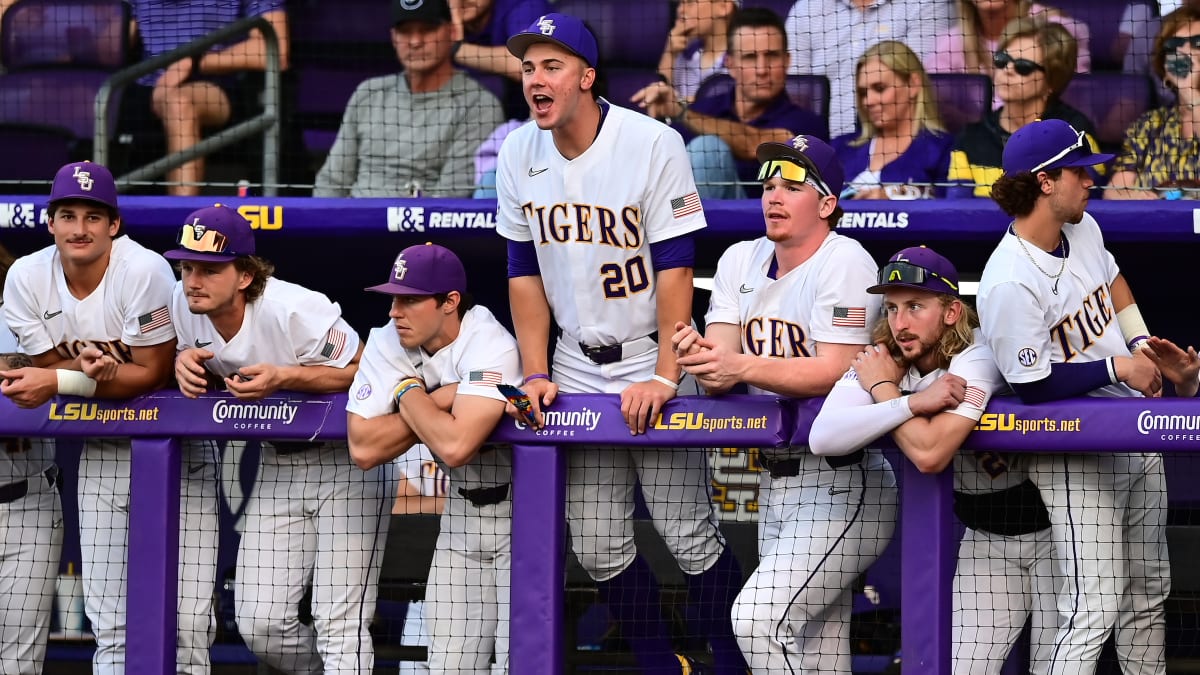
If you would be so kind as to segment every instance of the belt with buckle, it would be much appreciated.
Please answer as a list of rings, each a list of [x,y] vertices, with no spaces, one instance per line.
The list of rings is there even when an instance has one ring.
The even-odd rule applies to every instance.
[[[24,497],[28,494],[28,479],[19,481],[2,486],[0,486],[0,504],[5,504],[13,502]],[[56,466],[52,466],[41,473],[46,479],[48,487],[56,486],[58,471]]]
[[[276,454],[282,456],[294,454],[324,447],[324,442],[298,442],[270,442]]]
[[[508,499],[510,484],[504,484],[491,487],[470,489],[458,488],[458,493],[472,503],[475,507],[480,507],[498,504]]]
[[[782,478],[799,476],[802,460],[798,458],[788,458],[775,460],[760,454],[759,459],[760,465],[769,473],[772,478]],[[837,469],[857,464],[861,462],[865,456],[865,451],[861,449],[847,455],[841,456],[828,456],[823,459],[830,468]]]
[[[625,358],[624,351],[625,345],[638,341],[634,340],[629,342],[612,345],[595,347],[587,345],[582,342],[577,343],[585,356],[598,365],[605,365],[618,362]],[[647,336],[656,343],[658,342],[658,332],[656,331]]]

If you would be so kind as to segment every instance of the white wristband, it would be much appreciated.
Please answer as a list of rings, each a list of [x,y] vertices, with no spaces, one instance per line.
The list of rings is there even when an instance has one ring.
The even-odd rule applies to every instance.
[[[653,380],[671,388],[674,391],[678,391],[679,384],[655,373],[652,377]]]
[[[1116,370],[1115,361],[1115,357],[1111,356],[1106,359],[1106,362],[1111,384],[1119,384],[1119,379]]]
[[[80,371],[65,369],[56,369],[58,389],[58,395],[72,395],[86,397],[93,397],[97,388],[97,382]]]
[[[1136,303],[1132,303],[1121,310],[1117,314],[1118,323],[1131,353],[1147,346],[1145,342],[1151,334],[1144,320]]]

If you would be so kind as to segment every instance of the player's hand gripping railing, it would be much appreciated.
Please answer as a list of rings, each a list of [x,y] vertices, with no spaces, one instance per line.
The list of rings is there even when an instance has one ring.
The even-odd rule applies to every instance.
[[[175,656],[180,437],[300,440],[345,438],[345,397],[281,393],[260,402],[243,402],[218,393],[190,401],[174,391],[163,391],[123,402],[58,397],[42,407],[25,411],[0,396],[0,436],[133,438],[128,575],[140,582],[128,585],[128,669],[132,674],[173,672]],[[564,670],[563,607],[566,454],[559,450],[582,444],[687,447],[775,447],[804,443],[820,399],[794,401],[767,397],[679,398],[669,402],[662,418],[645,436],[629,436],[616,395],[567,395],[559,397],[545,431],[534,433],[505,417],[492,439],[514,444],[511,672],[527,675],[556,675]],[[1200,449],[1200,411],[1192,400],[1097,399],[1088,397],[1032,407],[997,398],[966,445],[976,451],[1100,451],[1111,452],[1194,451]],[[924,476],[907,461],[895,469],[902,474],[903,490],[900,513],[902,540],[902,673],[943,675],[950,672],[951,583],[955,559],[950,472]]]

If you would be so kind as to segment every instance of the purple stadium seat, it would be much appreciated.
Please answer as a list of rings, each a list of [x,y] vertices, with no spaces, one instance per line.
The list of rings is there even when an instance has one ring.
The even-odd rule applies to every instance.
[[[1092,60],[1092,71],[1121,70],[1124,55],[1117,50],[1117,40],[1120,21],[1125,9],[1131,3],[1126,0],[1047,0],[1045,4],[1060,9],[1069,16],[1085,23],[1090,31],[1089,48]],[[1144,0],[1133,0],[1138,3]],[[1153,6],[1154,2],[1147,3]]]
[[[129,37],[129,6],[121,0],[19,0],[6,11],[0,21],[0,58],[9,71],[34,67],[53,66],[115,70],[126,65]]]
[[[94,103],[97,92],[110,73],[104,71],[67,69],[50,69],[7,73],[0,77],[0,123],[36,124],[63,128],[79,139],[91,139],[94,134]],[[111,103],[114,114],[117,102],[115,98]],[[109,116],[115,125],[115,114]]]
[[[607,84],[607,91],[606,98],[614,104],[637,110],[642,110],[630,102],[630,98],[638,91],[651,83],[659,81],[658,73],[652,69],[638,68],[611,68],[602,72]]]
[[[988,76],[980,74],[937,73],[929,75],[936,99],[939,115],[949,133],[956,134],[967,125],[982,120],[991,109],[992,97],[992,82]]]
[[[390,66],[373,70],[366,68],[350,70],[330,66],[312,65],[297,68],[294,74],[296,85],[294,119],[300,126],[305,146],[310,152],[325,153],[331,148],[347,104],[358,85],[366,79],[399,71],[399,63],[393,62]]]
[[[769,9],[773,11],[782,19],[786,19],[787,15],[791,8],[795,4],[795,0],[744,0],[743,7],[747,8],[758,7]]]
[[[75,137],[62,128],[30,125],[0,123],[0,144],[10,161],[0,162],[0,181],[34,180],[46,181],[63,165],[79,158],[74,156]]]
[[[288,3],[289,29],[293,41],[299,44],[382,42],[387,43],[391,22],[391,0],[293,0]]]
[[[815,113],[827,121],[829,115],[830,85],[828,80],[824,75],[802,74],[792,74],[787,76],[786,88],[789,96],[795,105]],[[698,99],[716,95],[727,95],[734,86],[734,79],[726,73],[718,73],[707,77],[700,85],[694,98]]]
[[[1114,149],[1120,145],[1130,124],[1153,106],[1154,86],[1148,76],[1137,74],[1111,73],[1075,74],[1062,98],[1065,102],[1080,111],[1092,121],[1097,131],[1097,140],[1103,148]]]
[[[554,7],[554,11],[577,17],[586,22],[597,37],[600,61],[607,67],[617,66],[656,69],[670,29],[670,3],[660,0],[559,0]]]

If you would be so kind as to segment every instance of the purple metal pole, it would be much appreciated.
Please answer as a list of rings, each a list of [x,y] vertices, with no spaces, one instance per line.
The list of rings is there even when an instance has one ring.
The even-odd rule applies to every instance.
[[[903,467],[900,512],[902,588],[901,592],[902,620],[901,630],[902,670],[903,675],[950,675],[951,668],[952,581],[956,559],[952,502],[953,474],[951,468],[936,474],[923,474],[906,458],[901,461]]]
[[[176,671],[177,602],[181,451],[178,439],[133,439],[130,493],[127,618],[127,672],[133,675],[160,675]]]
[[[563,587],[565,575],[565,498],[566,452],[556,447],[515,445],[513,449],[514,470],[512,543],[510,672],[525,675],[561,675],[564,671],[564,596]]]

